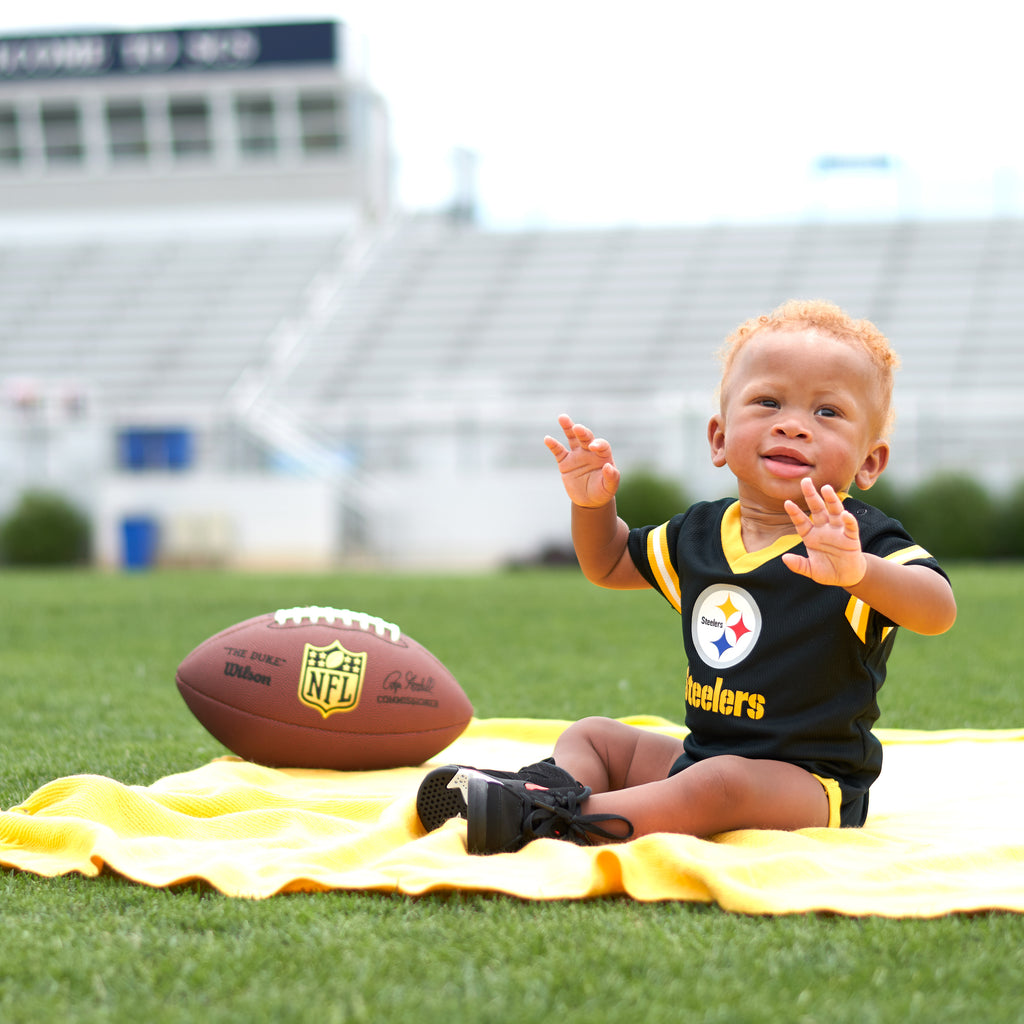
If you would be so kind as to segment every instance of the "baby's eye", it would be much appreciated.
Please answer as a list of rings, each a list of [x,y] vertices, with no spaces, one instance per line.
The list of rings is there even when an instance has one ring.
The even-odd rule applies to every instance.
[[[840,414],[838,412],[834,407],[828,406],[823,406],[818,409],[816,413],[818,416],[827,417],[834,417]]]
[[[755,404],[768,408],[779,408],[780,406],[779,402],[772,398],[762,397],[756,400]]]

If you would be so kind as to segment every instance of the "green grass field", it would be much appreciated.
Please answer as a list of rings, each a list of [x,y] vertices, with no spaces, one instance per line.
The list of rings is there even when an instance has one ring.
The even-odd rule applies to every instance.
[[[47,879],[5,870],[0,873],[0,1022],[295,1022],[532,1022],[583,1019],[659,1022],[1015,1022],[1024,1017],[1024,916],[996,913],[910,921],[813,916],[745,917],[702,905],[640,904],[624,899],[552,904],[459,894],[415,899],[358,893],[295,895],[260,901],[231,900],[199,885],[153,891],[111,875]],[[457,674],[481,717],[656,714],[678,720],[682,715],[680,638],[670,608],[651,593],[604,593],[567,570],[457,577],[343,575],[4,573],[0,577],[0,687],[0,807],[10,808],[51,778],[87,771],[136,785],[192,768],[224,752],[191,717],[173,685],[174,668],[191,647],[220,628],[265,610],[303,604],[349,606],[387,617],[432,649]],[[900,637],[883,694],[883,726],[924,729],[1024,727],[1024,637],[1017,622],[1024,597],[1024,568],[996,565],[953,567],[961,615],[952,633],[940,638]]]

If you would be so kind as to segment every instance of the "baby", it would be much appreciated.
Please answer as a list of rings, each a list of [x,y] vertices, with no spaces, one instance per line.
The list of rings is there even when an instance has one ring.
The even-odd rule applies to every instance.
[[[616,515],[615,496],[620,478],[609,443],[565,414],[558,419],[564,439],[546,438],[571,502],[572,539],[582,571],[594,584],[615,589],[657,589],[679,614],[688,664],[685,686],[687,736],[681,740],[606,718],[588,718],[571,725],[556,741],[552,758],[511,773],[449,765],[429,773],[419,789],[417,810],[428,831],[454,816],[467,817],[470,853],[505,852],[545,835],[581,843],[608,842],[662,831],[705,836],[733,829],[796,829],[815,826],[861,826],[867,817],[869,788],[881,770],[882,747],[871,731],[879,712],[876,699],[899,625],[926,635],[950,629],[957,611],[949,580],[930,554],[914,542],[898,522],[846,493],[853,484],[866,491],[887,467],[895,354],[877,327],[824,302],[793,301],[741,325],[724,345],[719,411],[709,421],[707,433],[712,464],[731,470],[737,496],[696,504],[663,524],[631,528]]]

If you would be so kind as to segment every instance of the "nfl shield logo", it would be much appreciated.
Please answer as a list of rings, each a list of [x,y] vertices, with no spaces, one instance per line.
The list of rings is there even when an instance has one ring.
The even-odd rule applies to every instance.
[[[324,648],[306,643],[301,668],[298,695],[301,702],[319,711],[325,719],[332,713],[349,711],[356,707],[360,699],[368,655],[364,652],[349,652],[336,640]]]

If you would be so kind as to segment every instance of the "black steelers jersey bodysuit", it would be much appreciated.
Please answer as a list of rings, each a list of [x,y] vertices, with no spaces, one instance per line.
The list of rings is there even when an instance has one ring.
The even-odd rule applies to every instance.
[[[882,746],[871,730],[879,714],[877,699],[895,637],[896,625],[840,587],[822,585],[791,571],[779,557],[785,552],[807,553],[796,532],[759,551],[746,553],[740,534],[739,502],[729,498],[695,505],[661,525],[630,530],[629,551],[640,573],[680,614],[688,668],[685,687],[686,754],[694,761],[725,753],[784,761],[839,782],[845,803],[866,792],[881,770]],[[911,539],[900,523],[871,506],[844,495],[843,505],[857,517],[863,551],[898,562],[923,564],[945,575],[934,558]]]

